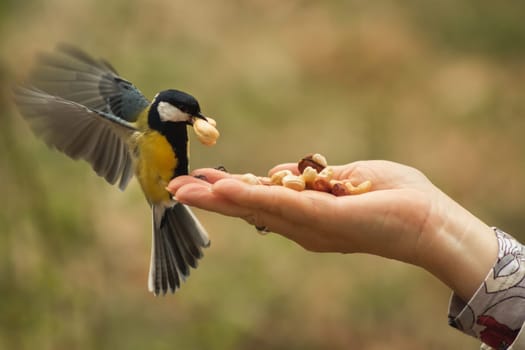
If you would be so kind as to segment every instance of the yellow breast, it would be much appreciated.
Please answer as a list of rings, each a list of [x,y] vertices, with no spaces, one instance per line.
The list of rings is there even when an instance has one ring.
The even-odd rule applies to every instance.
[[[165,189],[172,177],[177,164],[175,154],[171,146],[164,136],[154,130],[149,130],[136,136],[135,144],[138,155],[136,162],[136,175],[144,193],[150,203],[157,203],[170,201],[171,197],[169,193]]]

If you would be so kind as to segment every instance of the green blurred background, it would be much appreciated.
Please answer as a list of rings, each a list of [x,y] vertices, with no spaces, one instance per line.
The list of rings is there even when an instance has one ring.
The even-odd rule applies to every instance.
[[[6,0],[0,1],[0,65],[2,120],[0,131],[0,175],[2,194],[0,213],[0,349],[429,349],[476,348],[478,343],[447,326],[446,315],[449,291],[424,270],[368,255],[312,254],[276,235],[258,236],[253,228],[239,220],[197,211],[214,241],[199,269],[176,295],[154,298],[146,289],[150,247],[150,213],[135,181],[123,194],[94,175],[86,163],[73,162],[35,139],[9,102],[9,85],[27,75],[37,51],[50,49],[58,42],[70,42],[110,62],[149,97],[168,87],[179,88],[199,97],[204,113],[217,119],[222,136],[215,148],[207,148],[192,140],[192,168],[224,164],[230,171],[263,174],[275,163],[294,161],[310,151],[324,153],[331,164],[374,158],[388,159],[415,166],[452,197],[487,222],[525,239],[525,93],[525,6],[521,0],[497,3],[487,0],[395,1],[336,1],[268,0],[236,1],[130,0],[124,1]]]

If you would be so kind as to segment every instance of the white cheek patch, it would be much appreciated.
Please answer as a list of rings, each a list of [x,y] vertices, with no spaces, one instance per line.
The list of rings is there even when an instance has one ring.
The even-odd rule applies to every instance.
[[[165,122],[167,121],[176,122],[185,122],[190,119],[190,115],[182,111],[168,102],[159,102],[157,109],[161,120]]]

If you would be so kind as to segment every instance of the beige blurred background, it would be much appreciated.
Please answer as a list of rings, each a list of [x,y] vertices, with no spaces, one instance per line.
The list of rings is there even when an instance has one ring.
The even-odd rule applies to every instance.
[[[134,180],[124,194],[99,179],[84,162],[74,162],[35,139],[10,102],[9,86],[27,75],[37,51],[52,49],[57,42],[73,43],[96,56],[108,59],[126,79],[132,80],[150,99],[159,89],[180,88],[197,96],[205,113],[217,119],[222,136],[215,148],[207,148],[192,140],[192,167],[223,165],[233,172],[252,172],[263,175],[274,164],[295,160],[310,152],[324,153],[332,165],[360,159],[389,159],[417,167],[448,194],[487,222],[525,239],[525,31],[522,0],[496,3],[486,0],[403,1],[284,1],[266,0],[238,1],[129,0],[125,1],[7,0],[0,1],[0,77],[1,81],[0,174],[2,199],[0,209],[0,349],[440,349],[477,348],[477,342],[448,327],[446,318],[449,290],[421,269],[367,255],[313,254],[276,235],[258,236],[253,228],[239,220],[197,211],[213,241],[199,268],[176,295],[155,298],[146,291],[150,246],[150,212]]]

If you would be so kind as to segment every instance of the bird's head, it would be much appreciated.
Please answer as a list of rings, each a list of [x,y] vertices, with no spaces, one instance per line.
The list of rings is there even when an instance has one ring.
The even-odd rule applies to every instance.
[[[166,123],[180,123],[183,125],[187,124],[192,125],[196,118],[207,120],[205,116],[201,113],[198,101],[192,96],[184,92],[177,90],[171,89],[160,92],[156,95],[150,109],[149,122],[151,128],[161,130]]]

